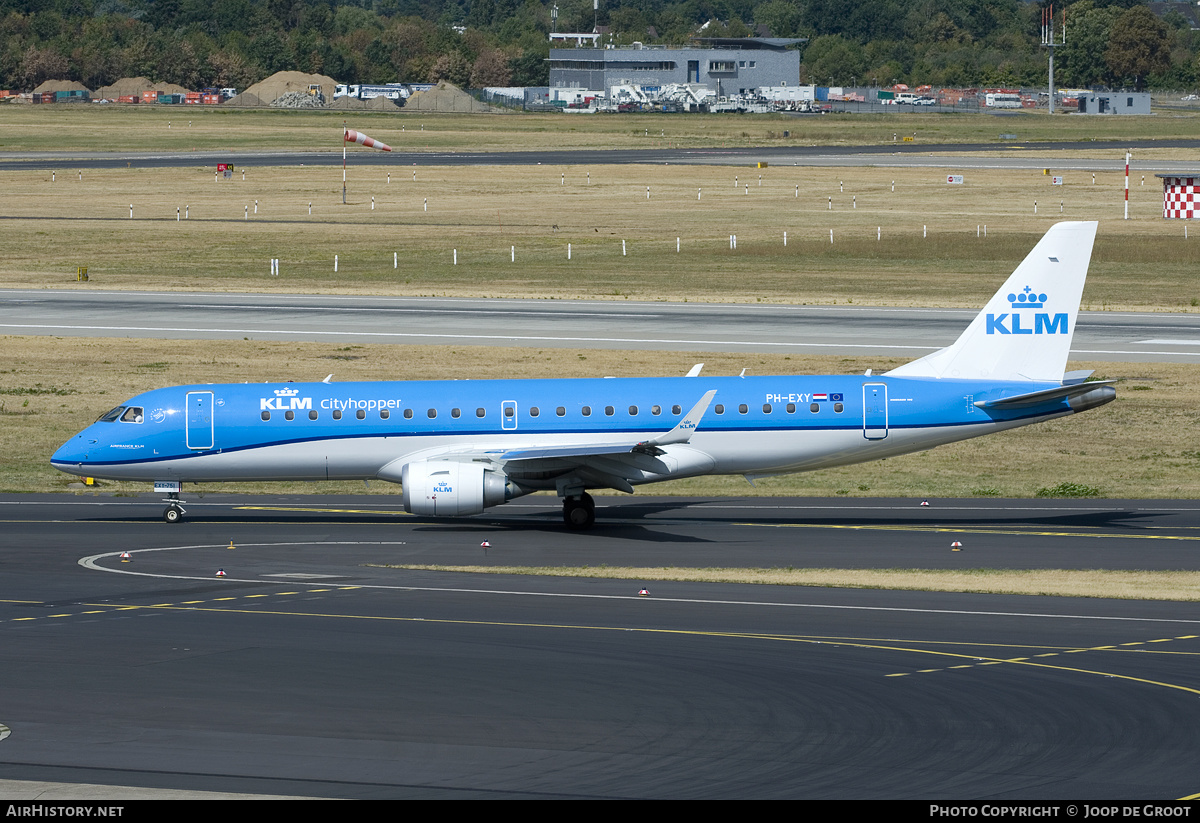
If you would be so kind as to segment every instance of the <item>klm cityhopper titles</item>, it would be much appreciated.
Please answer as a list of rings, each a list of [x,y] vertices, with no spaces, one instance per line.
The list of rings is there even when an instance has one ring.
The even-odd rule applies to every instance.
[[[562,499],[567,526],[584,529],[595,521],[592,488],[633,492],[637,485],[706,474],[741,474],[749,478],[820,469],[888,457],[1077,413],[1113,401],[1116,391],[1109,382],[1086,382],[1087,373],[1064,373],[1096,230],[1095,222],[1072,222],[1053,226],[953,345],[881,375],[834,376],[707,377],[696,367],[688,376],[671,378],[193,385],[153,390],[126,401],[63,445],[53,456],[51,465],[69,474],[151,482],[168,496],[164,520],[177,523],[184,515],[178,493],[185,482],[380,479],[400,483],[407,512],[438,517],[472,515],[537,490],[554,490]]]

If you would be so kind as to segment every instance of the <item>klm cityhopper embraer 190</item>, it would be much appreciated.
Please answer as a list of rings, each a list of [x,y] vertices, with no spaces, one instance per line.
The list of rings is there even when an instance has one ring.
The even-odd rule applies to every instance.
[[[182,482],[378,479],[401,483],[405,511],[428,516],[468,516],[537,490],[553,490],[563,499],[564,522],[573,529],[590,527],[596,516],[590,489],[613,489],[631,493],[637,485],[706,474],[743,474],[749,479],[880,459],[1065,416],[1111,402],[1116,390],[1108,382],[1086,382],[1087,373],[1064,373],[1096,230],[1095,222],[1071,222],[1053,226],[953,345],[877,376],[705,377],[697,366],[687,377],[346,383],[191,385],[148,391],[111,410],[53,454],[52,465],[65,473],[111,479],[152,481],[168,497],[163,519],[177,523],[185,514],[178,497]]]

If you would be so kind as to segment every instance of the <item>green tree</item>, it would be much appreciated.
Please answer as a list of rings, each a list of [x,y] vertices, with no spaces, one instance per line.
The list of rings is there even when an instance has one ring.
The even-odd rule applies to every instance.
[[[1166,72],[1171,66],[1169,38],[1167,28],[1147,7],[1137,6],[1126,11],[1117,19],[1111,31],[1105,59],[1117,82],[1130,82],[1139,90],[1144,89],[1149,74]]]

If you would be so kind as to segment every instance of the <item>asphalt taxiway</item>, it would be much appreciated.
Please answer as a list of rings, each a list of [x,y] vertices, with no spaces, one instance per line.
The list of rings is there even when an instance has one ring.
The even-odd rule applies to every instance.
[[[387,298],[378,296],[190,293],[0,289],[0,334],[191,339],[307,340],[334,343],[375,343],[553,347],[646,350],[855,354],[916,358],[953,342],[977,314],[977,310],[888,307],[521,300],[517,299]],[[1197,315],[1142,312],[1081,312],[1075,330],[1071,356],[1076,359],[1200,363],[1200,319]]]
[[[1200,731],[1200,604],[461,574],[388,568],[399,564],[1129,568],[1196,569],[1200,505],[1192,501],[970,501],[735,499],[601,498],[596,530],[565,533],[553,498],[525,498],[466,521],[439,522],[403,515],[394,497],[207,497],[189,501],[189,519],[175,527],[161,523],[158,499],[81,496],[0,497],[0,564],[6,589],[0,604],[1,780],[40,780],[122,786],[319,797],[771,797],[1176,799],[1200,792],[1194,742]]]

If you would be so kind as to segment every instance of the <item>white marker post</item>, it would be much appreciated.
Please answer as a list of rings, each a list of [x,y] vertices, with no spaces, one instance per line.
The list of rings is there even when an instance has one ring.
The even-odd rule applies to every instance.
[[[785,248],[787,245],[787,233],[785,230],[783,233],[783,244]]]
[[[181,211],[179,207],[178,206],[176,210],[177,214],[177,222],[180,222],[181,218]]]
[[[338,255],[335,255],[334,266],[334,268],[335,274],[338,270]]]
[[[830,229],[830,243],[833,244],[834,240],[834,233],[833,229]]]
[[[398,253],[394,251],[393,258],[393,268],[396,269],[398,268]]]
[[[646,199],[649,200],[650,198],[650,188],[651,187],[647,186],[646,191]]]
[[[254,202],[254,213],[257,214],[258,210],[258,202],[257,198]]]
[[[133,206],[134,205],[130,204],[129,209],[130,215],[130,219],[133,219]]]
[[[453,265],[457,266],[457,249],[453,249]]]
[[[678,254],[680,251],[680,239],[681,238],[677,237],[677,246],[676,250]],[[1186,236],[1186,226],[1185,228],[1185,238]]]
[[[423,207],[425,212],[429,211],[428,210],[428,205],[427,198],[425,198]]]
[[[1129,219],[1129,166],[1131,155],[1128,151],[1125,157],[1125,166],[1124,217],[1125,221]]]
[[[515,245],[510,246],[510,262],[515,263]]]
[[[567,256],[569,261],[571,258],[571,245],[569,242],[568,247],[568,252]]]
[[[372,196],[371,201],[371,210],[375,210],[375,200],[374,196]]]
[[[828,210],[832,210],[832,200],[831,195],[828,199]]]
[[[626,242],[623,238],[622,243],[622,257],[626,256]]]

